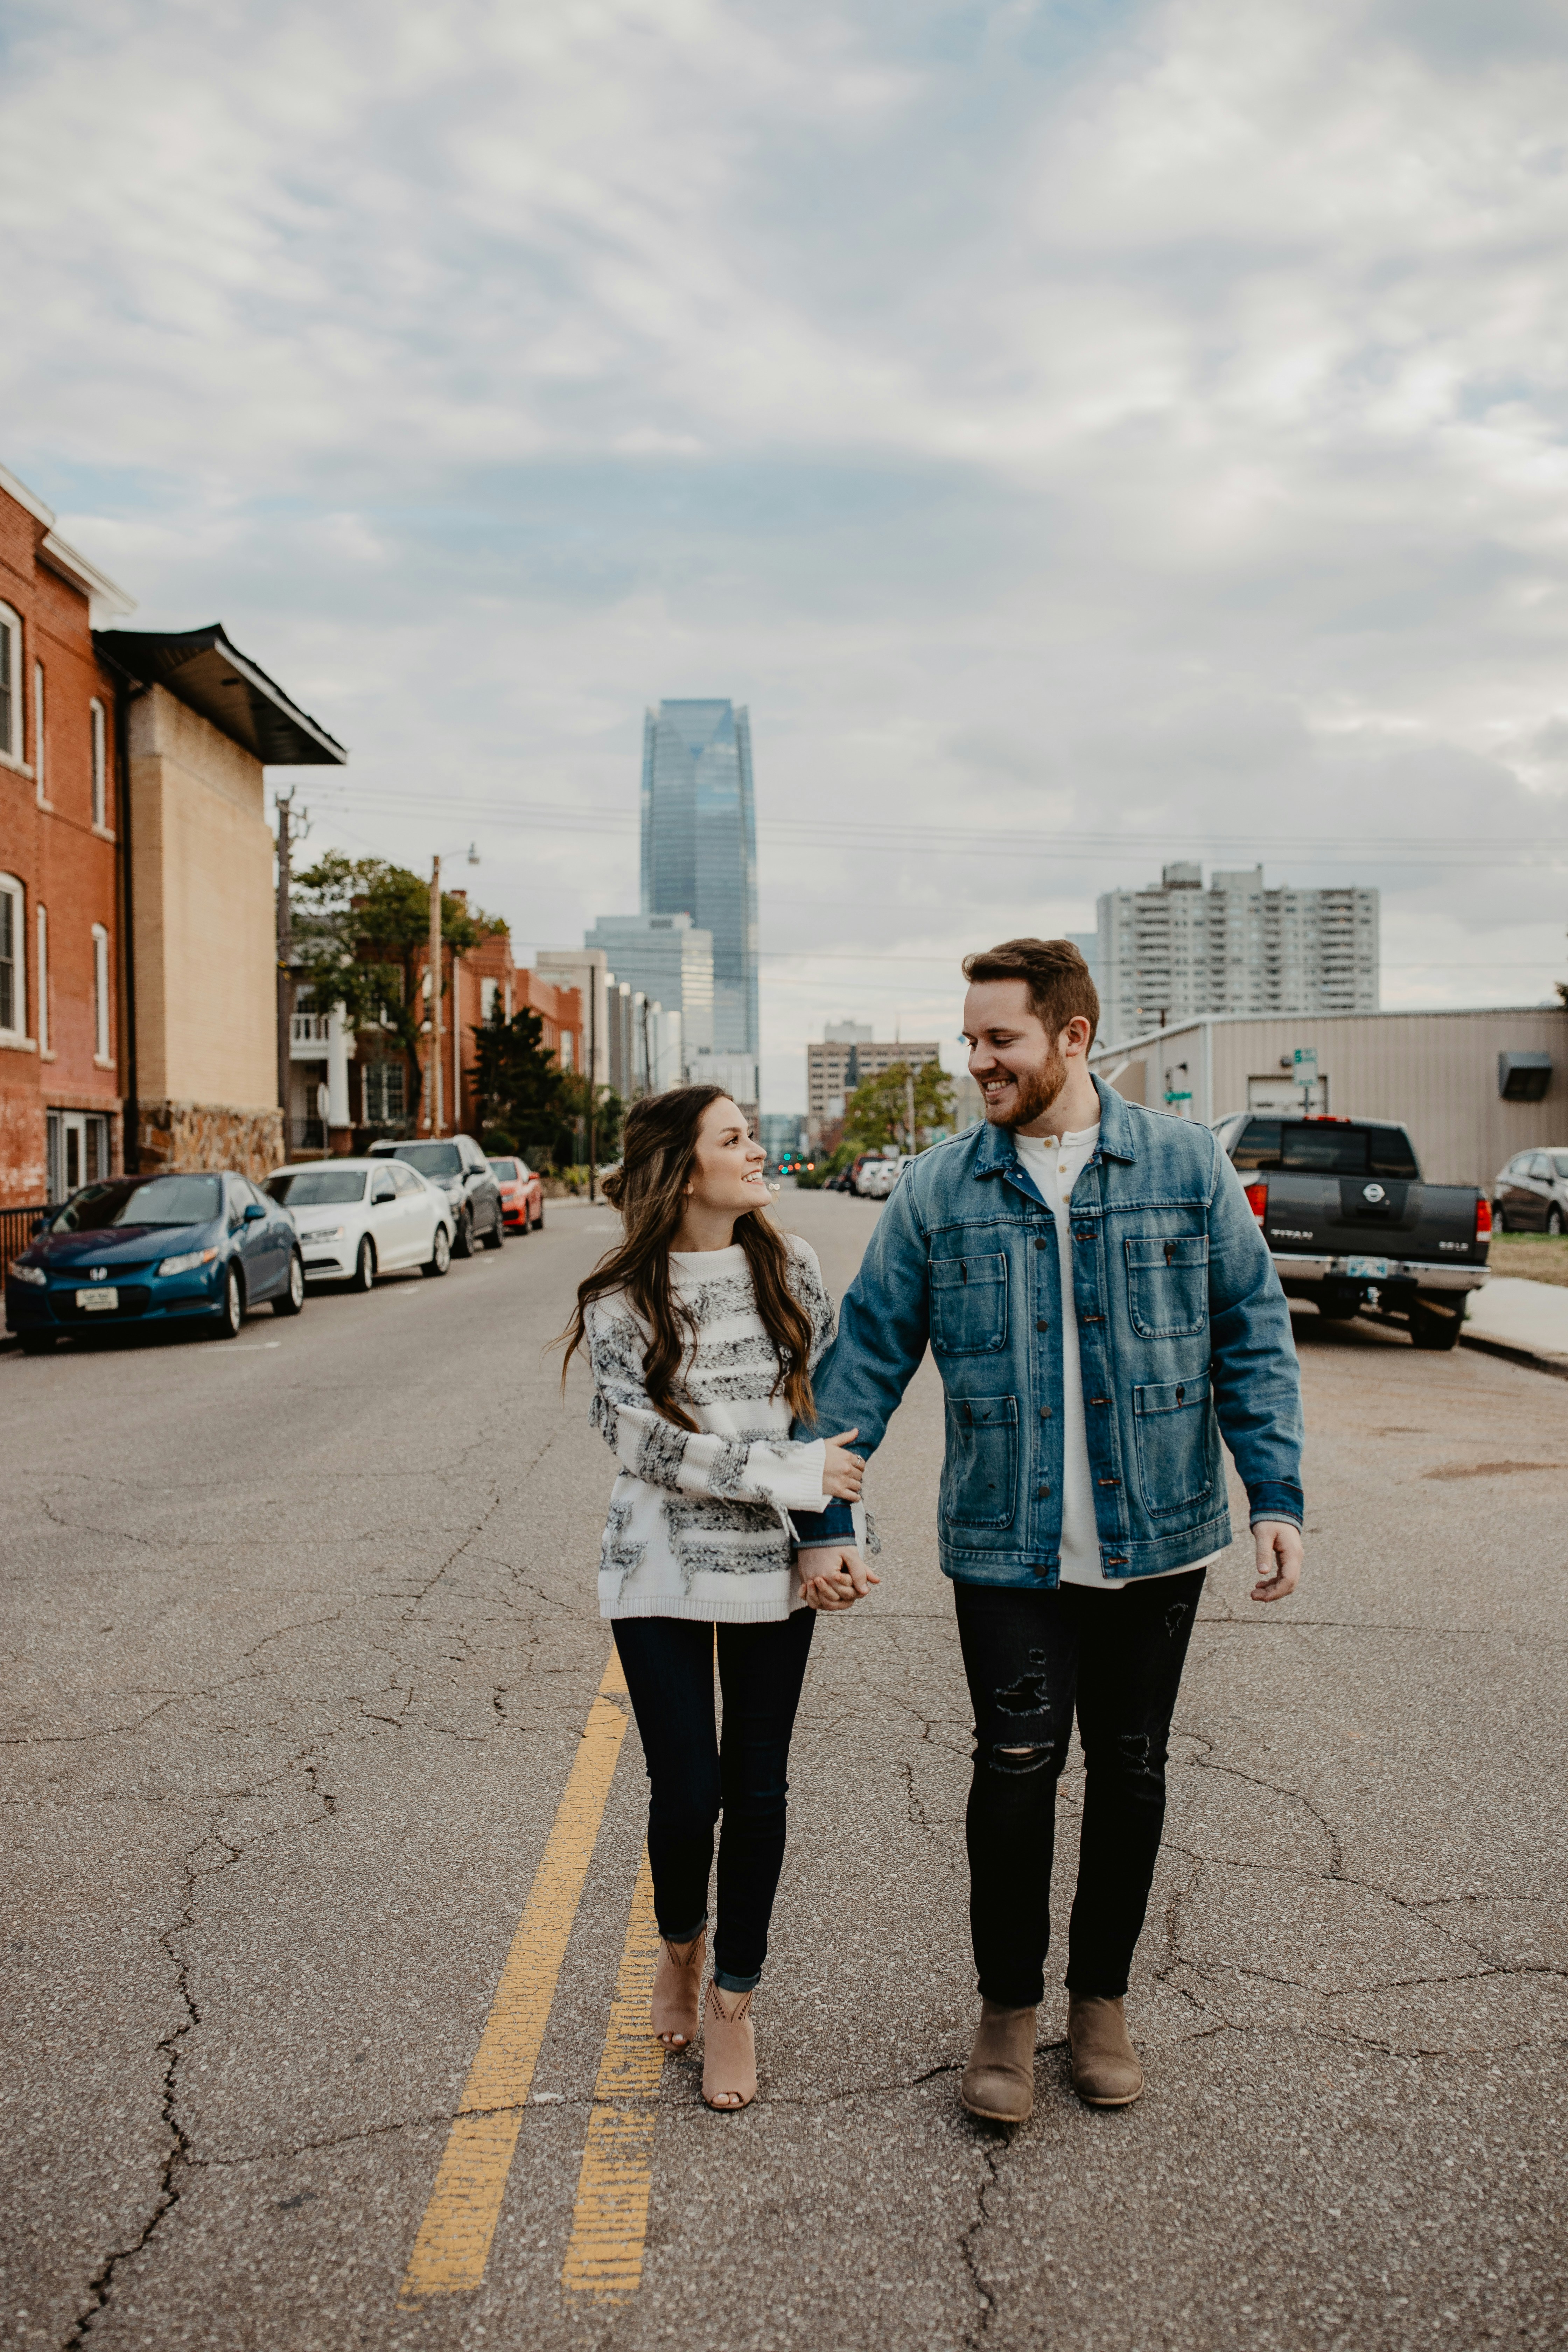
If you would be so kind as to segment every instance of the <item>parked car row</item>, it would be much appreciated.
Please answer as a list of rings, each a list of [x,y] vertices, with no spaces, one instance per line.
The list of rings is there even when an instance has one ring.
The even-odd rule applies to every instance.
[[[823,1190],[847,1192],[861,1198],[884,1200],[889,1197],[903,1168],[914,1155],[905,1153],[889,1155],[868,1152],[858,1155],[844,1170],[825,1181]]]
[[[368,1292],[382,1274],[413,1270],[438,1278],[479,1244],[499,1250],[509,1233],[536,1230],[544,1223],[542,1181],[519,1157],[488,1160],[472,1139],[378,1144],[363,1158],[315,1160],[278,1169],[259,1189],[237,1171],[173,1171],[105,1179],[79,1189],[64,1205],[41,1216],[26,1248],[5,1267],[5,1321],[26,1353],[45,1352],[62,1337],[107,1325],[195,1322],[215,1337],[235,1337],[249,1309],[269,1303],[279,1316],[298,1315],[310,1285],[333,1284]]]

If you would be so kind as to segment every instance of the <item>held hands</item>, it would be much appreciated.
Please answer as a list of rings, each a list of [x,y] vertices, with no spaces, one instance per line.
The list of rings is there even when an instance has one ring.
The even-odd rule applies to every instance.
[[[858,1433],[852,1429],[826,1441],[823,1477],[823,1491],[826,1496],[853,1503],[859,1499],[864,1471],[863,1460],[845,1450]]]
[[[829,1613],[852,1608],[856,1600],[864,1596],[881,1580],[861,1561],[857,1549],[837,1544],[802,1550],[797,1557],[805,1601],[815,1610]]]
[[[1259,1520],[1254,1527],[1258,1580],[1249,1595],[1255,1601],[1267,1602],[1288,1597],[1297,1586],[1303,1560],[1302,1531],[1291,1522]]]

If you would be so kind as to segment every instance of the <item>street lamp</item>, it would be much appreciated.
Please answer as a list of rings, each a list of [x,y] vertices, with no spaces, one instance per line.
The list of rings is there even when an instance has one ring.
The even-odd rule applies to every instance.
[[[440,854],[433,857],[430,899],[429,974],[431,997],[432,1077],[429,1108],[430,1134],[438,1137],[444,1125],[442,1053],[443,1024],[441,1006],[442,959]],[[455,1109],[460,1102],[460,1073],[458,1029],[454,1023],[454,1057],[453,1087]],[[465,856],[468,866],[477,866],[480,861],[476,841],[470,841]]]

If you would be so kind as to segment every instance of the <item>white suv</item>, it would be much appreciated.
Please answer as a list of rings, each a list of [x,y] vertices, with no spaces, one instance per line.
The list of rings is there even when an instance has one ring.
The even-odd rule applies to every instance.
[[[288,1165],[271,1174],[264,1189],[288,1211],[299,1236],[307,1282],[346,1281],[356,1290],[369,1291],[379,1274],[418,1266],[428,1276],[447,1274],[452,1256],[452,1214],[445,1194],[402,1160],[343,1158]]]

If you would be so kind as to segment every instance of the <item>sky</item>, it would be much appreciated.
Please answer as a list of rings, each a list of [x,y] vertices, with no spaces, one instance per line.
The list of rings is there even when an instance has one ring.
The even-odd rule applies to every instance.
[[[183,628],[216,620],[353,752],[346,770],[301,772],[310,842],[421,866],[440,853],[528,955],[636,905],[642,711],[662,697],[726,695],[751,708],[759,824],[764,1108],[804,1108],[804,1041],[842,1017],[950,1045],[961,1020],[960,955],[1001,937],[1092,929],[1097,892],[1150,882],[1169,857],[1382,889],[1384,1006],[1534,1003],[1568,971],[1568,21],[1559,0],[445,0],[438,10],[403,0],[0,0],[0,192],[9,322],[0,343],[0,460],[58,511],[59,530],[139,600],[130,626]]]

